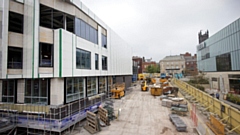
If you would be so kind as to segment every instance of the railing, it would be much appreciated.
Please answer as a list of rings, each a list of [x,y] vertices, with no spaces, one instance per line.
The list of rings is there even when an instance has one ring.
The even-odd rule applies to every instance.
[[[207,110],[212,113],[216,115],[219,115],[217,116],[221,118],[220,119],[219,121],[223,122],[223,120],[226,124],[226,126],[230,127],[228,133],[235,131],[238,133],[240,133],[240,111],[221,101],[198,89],[186,83],[176,79],[175,78],[173,82],[181,89],[193,98],[194,98],[195,101],[201,104],[204,108],[203,110]]]

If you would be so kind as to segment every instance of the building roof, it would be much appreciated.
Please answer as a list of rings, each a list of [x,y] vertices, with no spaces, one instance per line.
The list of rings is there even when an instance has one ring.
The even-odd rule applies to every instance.
[[[162,61],[180,61],[178,60],[184,61],[185,60],[183,56],[177,55],[173,55],[175,56],[167,56],[163,59],[159,61],[161,62]]]
[[[185,57],[185,61],[196,61],[197,60],[196,57],[192,56],[185,56],[184,59]]]

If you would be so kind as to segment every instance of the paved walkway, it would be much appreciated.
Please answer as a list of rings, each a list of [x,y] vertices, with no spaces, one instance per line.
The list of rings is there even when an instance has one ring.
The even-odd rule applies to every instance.
[[[187,124],[187,132],[177,132],[175,126],[169,121],[170,108],[164,107],[161,104],[161,100],[157,97],[152,96],[149,91],[147,92],[142,92],[140,89],[140,84],[133,88],[132,92],[130,93],[120,100],[116,99],[114,103],[115,109],[121,108],[121,112],[119,117],[117,120],[111,121],[111,126],[103,127],[101,132],[95,133],[98,135],[158,135],[162,134],[167,135],[194,135],[198,134],[193,131],[193,124],[189,116],[181,117],[183,121]],[[76,135],[91,135],[86,130],[82,128],[80,132],[76,133]]]

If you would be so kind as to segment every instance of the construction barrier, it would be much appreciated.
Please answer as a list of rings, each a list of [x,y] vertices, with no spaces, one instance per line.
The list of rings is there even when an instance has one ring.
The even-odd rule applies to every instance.
[[[196,113],[196,105],[194,104],[192,104],[191,116],[192,122],[193,120],[194,126],[196,126],[197,128],[198,120]]]
[[[173,81],[176,85],[190,96],[193,101],[200,104],[203,108],[202,112],[203,111],[207,111],[210,112],[214,114],[220,118],[219,122],[224,122],[228,128],[228,132],[226,133],[230,133],[234,131],[238,133],[240,133],[240,111],[221,101],[198,89],[182,81],[175,79]]]
[[[210,122],[207,122],[208,128],[209,126],[211,130],[217,135],[224,135],[225,134],[224,131],[224,125],[220,122],[212,115],[210,115]]]

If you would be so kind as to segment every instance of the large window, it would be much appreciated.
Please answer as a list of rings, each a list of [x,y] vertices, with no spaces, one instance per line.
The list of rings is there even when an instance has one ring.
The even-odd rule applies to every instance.
[[[97,94],[97,91],[96,87],[97,89],[96,77],[91,77],[87,78],[87,97]]]
[[[107,57],[106,56],[102,56],[102,70],[107,70]]]
[[[103,93],[106,92],[107,88],[106,81],[106,77],[99,77],[99,93]]]
[[[107,35],[106,37],[103,33],[102,35],[102,47],[107,48]]]
[[[17,86],[15,85],[17,85],[15,80],[3,80],[2,83],[2,102],[13,103],[15,102],[15,93]]]
[[[53,65],[53,54],[52,56],[53,52],[53,46],[52,44],[40,43],[39,46],[39,66],[42,67],[52,67]]]
[[[99,55],[97,54],[95,54],[95,69],[98,70],[99,68]]]
[[[66,81],[66,101],[67,103],[73,101],[83,98],[84,98],[84,93],[85,83],[84,78],[67,78]]]
[[[76,54],[76,67],[79,69],[91,69],[91,52],[85,51],[86,50],[77,49]]]
[[[230,53],[225,53],[227,54],[221,54],[223,55],[216,56],[216,63],[217,71],[231,71],[232,70],[231,67],[231,57]]]
[[[11,69],[22,69],[22,57],[23,53],[22,55],[23,50],[22,48],[12,47],[8,47],[8,68]]]
[[[9,11],[9,24],[8,28],[9,26],[9,31],[19,33],[23,33],[23,15],[13,12]]]
[[[25,84],[25,103],[30,104],[39,104],[46,105],[48,104],[48,100],[49,84],[50,83],[49,79],[26,79]]]
[[[98,33],[97,29],[96,29],[84,21],[78,18],[75,18],[75,31],[76,35],[89,41],[93,43],[98,44]]]
[[[65,29],[70,32],[74,33],[74,17],[70,15],[54,9],[46,6],[44,5],[40,5],[40,26],[45,27],[52,29],[56,29],[61,28]]]

